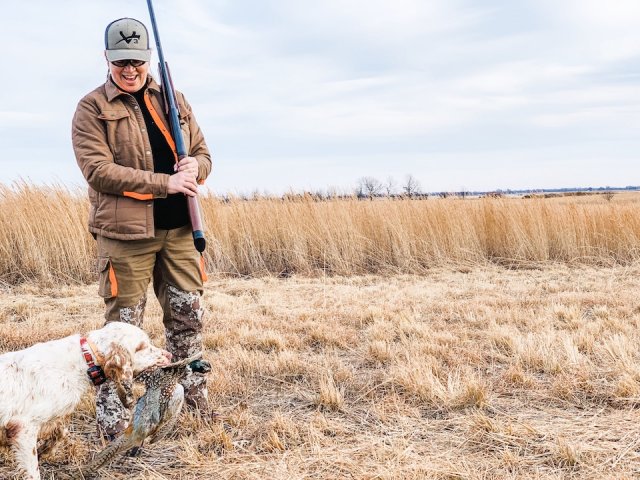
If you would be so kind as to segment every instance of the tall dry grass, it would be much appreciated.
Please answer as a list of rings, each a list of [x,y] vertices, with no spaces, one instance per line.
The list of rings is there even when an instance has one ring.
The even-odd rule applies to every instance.
[[[556,262],[598,265],[627,265],[640,258],[640,203],[634,195],[618,196],[611,202],[601,198],[525,199],[517,198],[481,199],[377,200],[337,199],[319,202],[309,199],[266,199],[224,201],[217,197],[202,195],[201,201],[208,237],[207,259],[209,271],[234,275],[277,275],[325,273],[343,275],[370,273],[420,273],[430,268],[447,264],[468,265],[495,263],[518,266],[541,262]],[[57,186],[44,187],[22,183],[0,187],[0,277],[9,284],[25,280],[86,282],[94,279],[94,242],[86,229],[88,203],[85,193]]]
[[[50,283],[63,281],[72,282],[85,282],[93,280],[93,271],[94,239],[87,233],[86,225],[88,206],[86,195],[58,186],[36,186],[22,182],[10,186],[0,185],[0,279],[7,283],[13,284],[28,280],[34,280]]]
[[[577,197],[573,200],[504,198],[359,201],[355,199],[326,201],[263,199],[255,201],[233,201],[226,203],[207,198],[203,204],[211,239],[209,251],[215,270],[251,275],[257,272],[310,274],[319,270],[342,275],[369,273],[419,273],[431,267],[447,264],[479,264],[489,262],[517,265],[532,262],[562,262],[592,264],[628,264],[640,258],[640,205],[633,196],[615,202],[589,201]]]

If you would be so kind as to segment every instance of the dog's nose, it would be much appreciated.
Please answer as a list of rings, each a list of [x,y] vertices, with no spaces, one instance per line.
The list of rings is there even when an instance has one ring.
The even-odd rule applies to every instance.
[[[169,360],[173,359],[172,358],[172,354],[169,352],[165,350],[164,352],[163,350],[163,355]]]

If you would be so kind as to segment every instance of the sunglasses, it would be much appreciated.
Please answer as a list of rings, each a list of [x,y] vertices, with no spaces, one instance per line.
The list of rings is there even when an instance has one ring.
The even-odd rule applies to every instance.
[[[119,60],[113,61],[110,63],[114,65],[114,66],[122,68],[123,67],[127,67],[125,66],[130,65],[134,67],[139,67],[146,63],[145,61],[141,60],[125,59],[127,60]]]

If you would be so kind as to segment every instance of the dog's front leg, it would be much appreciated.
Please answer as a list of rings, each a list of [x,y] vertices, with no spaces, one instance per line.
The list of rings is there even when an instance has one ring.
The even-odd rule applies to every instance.
[[[36,446],[37,446],[37,437],[39,428],[33,425],[27,425],[15,422],[13,430],[8,438],[18,466],[24,474],[24,478],[28,480],[40,480],[40,476]]]

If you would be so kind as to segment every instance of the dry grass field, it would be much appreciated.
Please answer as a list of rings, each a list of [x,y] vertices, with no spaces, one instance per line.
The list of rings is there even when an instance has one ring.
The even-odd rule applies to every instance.
[[[209,381],[211,400],[234,428],[229,435],[217,425],[206,425],[184,414],[175,437],[145,449],[140,459],[124,459],[104,471],[103,479],[306,479],[353,479],[636,478],[640,473],[640,360],[638,351],[640,314],[636,293],[640,290],[639,267],[594,268],[551,265],[539,270],[508,270],[501,267],[435,269],[421,276],[379,276],[303,278],[213,279],[207,285],[206,357],[215,365]],[[26,284],[4,290],[0,303],[0,337],[2,351],[24,347],[35,342],[98,327],[102,310],[93,285],[44,288]],[[71,435],[54,455],[43,460],[44,478],[55,478],[55,472],[84,463],[101,447],[95,435],[93,402],[89,395],[71,420]],[[151,303],[146,325],[157,344],[163,343],[158,304]],[[10,478],[11,466],[4,450],[0,478]]]
[[[205,358],[214,365],[209,381],[210,400],[233,428],[230,432],[184,413],[173,437],[144,449],[140,458],[123,458],[104,470],[102,479],[607,479],[640,478],[640,266],[638,259],[640,204],[637,197],[620,195],[609,202],[601,198],[529,200],[516,199],[289,202],[271,200],[204,203],[208,226],[216,234],[206,255],[213,275],[206,286]],[[5,190],[0,197],[0,216],[0,291],[0,353],[100,326],[102,307],[91,270],[92,240],[84,231],[85,202],[67,192],[23,186],[23,190]],[[102,446],[96,436],[93,400],[89,394],[69,421],[70,436],[53,455],[42,459],[43,478],[54,479],[88,461]],[[164,343],[158,303],[149,302],[145,327],[157,344]],[[0,449],[0,478],[11,478],[13,465],[7,450]],[[67,203],[44,216],[41,209],[48,197]]]

